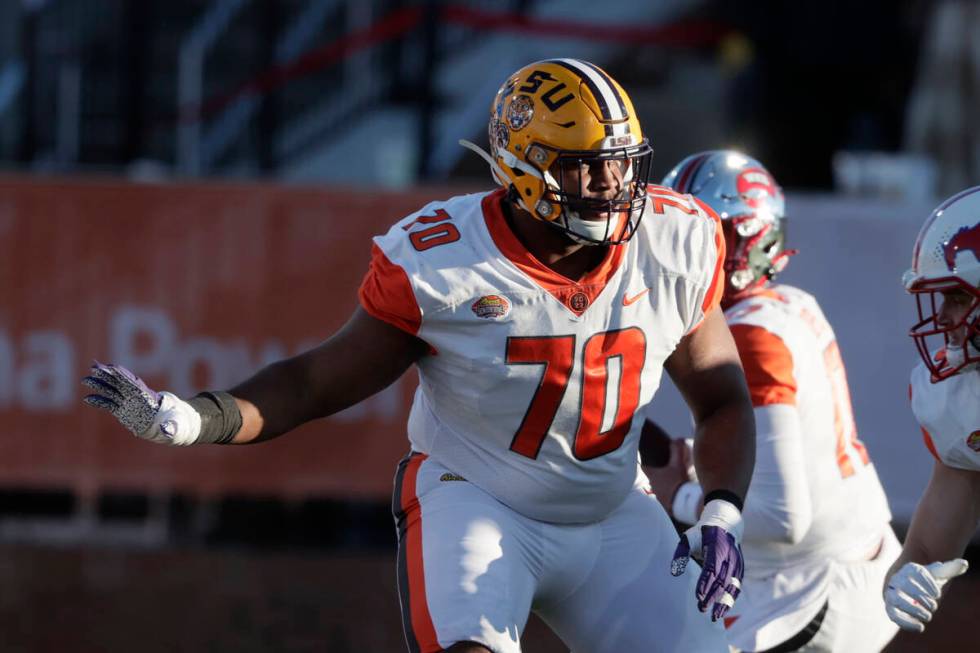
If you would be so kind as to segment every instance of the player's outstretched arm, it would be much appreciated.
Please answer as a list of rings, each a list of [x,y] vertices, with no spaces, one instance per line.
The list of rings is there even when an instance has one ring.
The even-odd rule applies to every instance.
[[[884,590],[886,609],[891,619],[906,631],[922,632],[938,606],[942,588],[948,581],[965,572],[969,564],[960,558],[980,518],[980,472],[957,469],[936,461],[931,478],[915,512],[901,554],[889,571]]]
[[[300,355],[271,364],[227,392],[207,392],[185,401],[169,393],[153,391],[127,369],[118,366],[96,364],[82,382],[95,391],[84,399],[90,405],[107,410],[138,437],[156,442],[177,445],[204,443],[252,443],[276,437],[310,420],[327,416],[351,406],[390,385],[412,364],[427,352],[427,344],[358,308],[344,327],[322,344]]]
[[[358,306],[348,323],[339,332],[317,347],[299,356],[270,365],[251,378],[231,389],[243,415],[243,426],[233,442],[240,443],[265,440],[282,434],[307,421],[331,415],[355,404],[389,386],[429,350],[424,341],[372,316]]]
[[[704,507],[697,522],[683,534],[671,564],[671,573],[676,576],[683,573],[691,556],[702,563],[702,571],[697,584],[696,595],[699,609],[704,612],[711,608],[712,621],[722,618],[738,597],[744,568],[739,544],[743,528],[740,508],[752,475],[755,452],[755,426],[752,406],[736,346],[720,309],[715,307],[705,318],[699,328],[684,338],[664,366],[689,405],[695,420],[695,466],[704,491]]]

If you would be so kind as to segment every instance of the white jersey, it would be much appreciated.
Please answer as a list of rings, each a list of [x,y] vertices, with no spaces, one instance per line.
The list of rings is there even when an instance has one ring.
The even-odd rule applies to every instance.
[[[740,354],[759,426],[757,464],[746,500],[743,548],[746,570],[743,594],[731,613],[730,642],[746,651],[770,648],[793,636],[813,618],[825,603],[833,582],[833,564],[861,559],[890,531],[887,499],[866,450],[857,437],[845,372],[833,331],[813,296],[787,285],[771,285],[730,307],[725,314]],[[780,516],[799,519],[805,526],[783,533],[778,526]],[[788,458],[764,449],[780,441],[795,452]],[[781,477],[780,487],[766,487]],[[769,500],[775,501],[775,507],[767,514]],[[786,443],[786,430],[796,434]],[[789,464],[793,469],[768,469]],[[782,433],[765,433],[774,428]]]
[[[926,446],[937,459],[947,466],[967,470],[980,471],[980,370],[967,370],[937,383],[932,383],[930,373],[921,361],[912,371],[910,383],[910,398],[913,412],[921,427]]]
[[[420,382],[409,417],[408,432],[412,449],[425,454],[525,516],[549,522],[578,523],[598,521],[621,503],[640,478],[637,451],[641,422],[632,416],[651,399],[660,382],[663,363],[684,336],[696,328],[721,297],[724,243],[718,216],[692,198],[654,186],[636,235],[623,246],[610,247],[603,263],[575,282],[538,263],[511,231],[501,211],[502,191],[462,196],[431,204],[396,224],[387,234],[376,238],[371,268],[361,288],[361,303],[369,313],[414,334],[430,345],[430,354],[418,362]]]

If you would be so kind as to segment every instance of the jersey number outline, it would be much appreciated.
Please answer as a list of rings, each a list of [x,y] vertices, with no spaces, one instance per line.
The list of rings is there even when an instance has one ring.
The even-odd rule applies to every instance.
[[[402,227],[405,232],[417,224],[426,225],[430,224],[435,225],[424,229],[410,233],[409,238],[416,251],[422,252],[440,245],[458,241],[461,236],[454,224],[447,222],[453,218],[443,209],[437,209],[434,215],[422,215]]]
[[[675,208],[689,215],[698,215],[698,211],[695,205],[691,202],[691,198],[680,194],[665,188],[658,188],[649,193],[649,199],[652,205],[653,211],[658,214],[664,214],[666,205]]]
[[[834,426],[836,437],[836,450],[837,462],[842,478],[848,478],[855,473],[854,454],[862,465],[867,465],[870,459],[865,445],[858,439],[845,369],[836,340],[832,340],[824,349],[823,355],[826,372],[831,385],[834,407]]]
[[[594,334],[585,342],[581,358],[580,411],[572,449],[577,460],[589,460],[609,453],[621,447],[629,431],[640,400],[640,383],[646,356],[646,337],[637,326]],[[506,365],[544,365],[544,370],[521,423],[511,442],[510,450],[529,458],[536,459],[562,402],[575,365],[575,335],[556,336],[508,337],[506,349]],[[602,432],[603,419],[607,412],[609,363],[614,357],[620,360],[619,383],[614,397],[613,426]]]

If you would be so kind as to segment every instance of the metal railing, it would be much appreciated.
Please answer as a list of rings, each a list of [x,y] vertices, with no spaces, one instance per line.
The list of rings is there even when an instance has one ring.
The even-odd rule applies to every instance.
[[[216,0],[205,13],[183,42],[178,58],[177,93],[178,97],[177,158],[177,169],[187,175],[200,175],[202,162],[201,149],[201,111],[204,95],[204,64],[207,53],[215,44],[234,18],[250,0]],[[184,114],[189,110],[196,112],[189,115]]]

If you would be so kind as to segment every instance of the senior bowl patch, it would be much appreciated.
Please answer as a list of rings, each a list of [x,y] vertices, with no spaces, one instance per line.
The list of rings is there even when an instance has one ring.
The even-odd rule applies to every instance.
[[[973,432],[968,436],[966,441],[969,448],[976,452],[980,452],[980,430],[978,430]]]
[[[509,312],[510,308],[509,302],[503,297],[498,295],[488,295],[482,297],[472,304],[471,309],[479,318],[496,319],[504,316]]]

